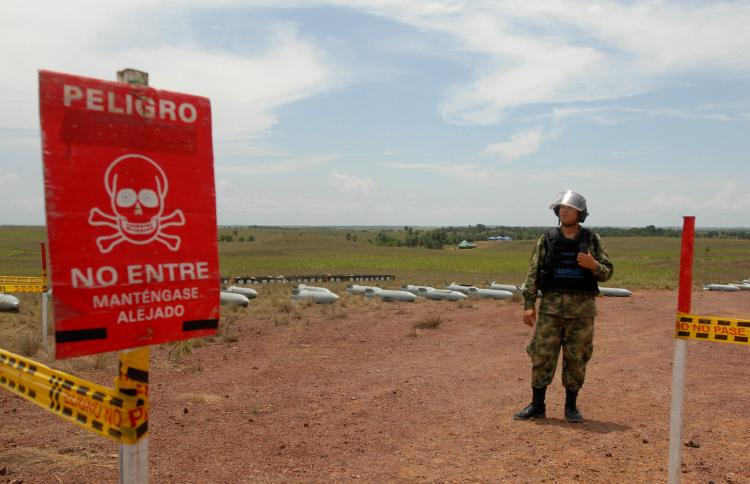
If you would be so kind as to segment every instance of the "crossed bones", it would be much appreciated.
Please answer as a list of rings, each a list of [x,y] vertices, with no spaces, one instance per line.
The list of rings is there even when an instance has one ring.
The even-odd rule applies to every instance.
[[[128,236],[127,232],[124,232],[120,222],[120,217],[115,216],[104,213],[98,208],[92,208],[90,212],[88,223],[93,226],[108,226],[118,231],[111,235],[101,236],[96,239],[96,243],[101,253],[108,253],[118,244],[125,241],[140,245],[148,243],[154,240],[163,243],[170,251],[178,251],[182,239],[178,236],[169,235],[162,232],[163,229],[170,226],[180,226],[185,224],[185,219],[182,211],[178,209],[166,216],[159,216],[156,222],[155,235],[145,240],[137,240]]]

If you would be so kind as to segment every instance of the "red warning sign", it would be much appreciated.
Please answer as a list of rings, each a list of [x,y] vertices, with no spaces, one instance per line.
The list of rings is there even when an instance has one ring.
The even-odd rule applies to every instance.
[[[92,354],[214,334],[219,321],[219,276],[210,102],[206,98],[40,70],[40,101],[47,222],[51,265],[57,358]]]

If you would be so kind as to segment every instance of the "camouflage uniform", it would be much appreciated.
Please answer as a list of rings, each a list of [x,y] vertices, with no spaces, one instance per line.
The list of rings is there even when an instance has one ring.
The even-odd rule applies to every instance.
[[[596,314],[595,296],[586,293],[548,291],[542,295],[535,331],[531,341],[526,349],[532,360],[532,387],[539,388],[548,386],[552,381],[556,369],[560,348],[563,348],[563,363],[562,382],[565,388],[572,391],[578,391],[584,382],[586,366],[592,355],[593,349],[594,319]],[[532,255],[523,292],[525,310],[534,309],[540,284],[539,277],[539,266],[547,257],[544,234],[538,241]],[[588,251],[599,264],[593,272],[597,281],[602,282],[612,278],[613,266],[598,234],[594,234],[588,245]]]

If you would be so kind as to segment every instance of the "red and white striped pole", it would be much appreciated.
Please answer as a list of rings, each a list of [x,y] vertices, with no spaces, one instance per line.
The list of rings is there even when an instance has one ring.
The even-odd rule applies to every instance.
[[[683,416],[685,365],[687,350],[687,341],[683,339],[675,339],[675,349],[673,363],[672,396],[671,404],[668,484],[676,484],[680,482],[681,474],[681,435]],[[679,287],[677,311],[681,313],[691,313],[692,270],[694,249],[695,216],[683,216],[683,223],[679,278]]]

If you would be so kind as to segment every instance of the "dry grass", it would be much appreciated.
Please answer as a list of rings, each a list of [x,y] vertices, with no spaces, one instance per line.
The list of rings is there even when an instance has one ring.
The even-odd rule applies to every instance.
[[[117,467],[117,454],[111,454],[107,455],[84,450],[63,454],[55,451],[29,447],[15,447],[10,449],[0,450],[0,463],[11,470],[16,469],[34,469],[36,475],[49,475],[49,482],[64,482],[66,474],[79,468],[88,468],[95,467],[113,469]]]
[[[188,358],[192,356],[193,344],[193,340],[183,340],[175,342],[169,344],[170,349],[169,350],[167,358],[168,361],[175,365],[179,364],[184,358]]]
[[[326,313],[326,319],[331,320],[338,320],[345,319],[348,317],[347,312],[341,309],[337,309],[336,310],[335,305],[330,312]]]
[[[463,299],[456,302],[458,308],[461,309],[472,309],[474,308],[474,304],[472,300],[470,299]]]
[[[220,395],[213,394],[197,393],[181,393],[176,395],[177,399],[184,402],[201,403],[212,405],[220,404],[227,398]]]
[[[435,313],[421,320],[414,323],[413,328],[416,329],[435,329],[439,327],[443,322],[442,315]]]
[[[20,311],[16,313],[0,312],[0,347],[9,351],[31,357],[36,356],[42,348],[41,294],[16,294],[20,302]],[[51,314],[48,314],[48,323],[51,328],[52,320]]]
[[[259,402],[253,402],[250,407],[250,413],[255,416],[261,415],[263,414],[267,414],[271,412],[272,408],[270,404],[263,404]]]
[[[293,304],[291,300],[285,300],[273,299],[273,305],[277,310],[278,312],[283,313],[291,313],[295,309]]]
[[[40,351],[42,344],[42,338],[41,333],[33,330],[30,332],[26,332],[18,337],[18,344],[21,355],[29,357],[34,357]]]

